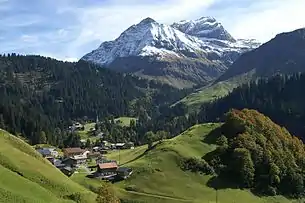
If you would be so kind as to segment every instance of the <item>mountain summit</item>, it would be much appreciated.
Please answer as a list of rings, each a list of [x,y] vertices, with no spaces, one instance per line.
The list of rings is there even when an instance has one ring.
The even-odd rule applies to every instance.
[[[103,42],[99,48],[84,56],[82,59],[88,61],[119,71],[128,72],[145,78],[154,79],[182,88],[207,83],[214,79],[223,73],[227,68],[231,64],[243,53],[257,47],[259,44],[254,41],[240,40],[235,40],[214,18],[206,17],[193,21],[183,21],[169,25],[159,23],[151,18],[146,18],[139,23],[130,27],[121,34],[118,38],[113,41]]]
[[[221,40],[226,40],[232,42],[236,42],[236,41],[224,28],[221,24],[221,23],[217,22],[215,18],[209,17],[202,17],[202,18],[195,20],[184,20],[177,23],[172,24],[172,28],[173,27],[187,34],[201,38],[213,38]]]

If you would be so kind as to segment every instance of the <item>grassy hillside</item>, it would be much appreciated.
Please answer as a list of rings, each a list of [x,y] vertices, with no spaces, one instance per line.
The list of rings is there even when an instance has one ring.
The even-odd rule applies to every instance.
[[[130,125],[130,121],[132,120],[136,121],[138,119],[131,117],[120,117],[114,120],[117,122],[119,121],[121,126],[129,126]]]
[[[11,135],[4,131],[0,130],[0,200],[1,203],[20,203],[18,202],[27,203],[73,203],[73,200],[78,200],[83,203],[93,203],[95,199],[95,194],[76,183],[72,181],[39,155],[33,148],[21,140]]]
[[[216,192],[213,188],[208,187],[207,185],[212,177],[191,172],[186,172],[180,169],[179,164],[181,157],[189,158],[194,157],[200,158],[207,153],[214,150],[217,146],[209,144],[209,140],[206,136],[214,129],[220,126],[220,124],[206,124],[194,126],[177,137],[169,140],[164,141],[156,146],[153,150],[146,152],[147,146],[142,146],[133,150],[123,150],[119,152],[115,152],[108,155],[108,158],[120,160],[121,165],[134,168],[134,173],[128,180],[115,184],[116,191],[121,198],[125,200],[136,200],[140,202],[156,203],[161,202],[169,203],[180,202],[210,203],[215,202]],[[225,203],[245,203],[263,203],[268,202],[287,203],[291,201],[283,197],[279,197],[261,198],[254,195],[249,190],[231,189],[218,190],[218,202]],[[83,184],[96,186],[97,182],[94,180],[83,179],[80,177],[75,177],[75,180]]]
[[[193,93],[192,93],[181,100],[177,103],[182,103],[186,105],[189,109],[190,111],[194,111],[200,108],[201,105],[206,102],[212,101],[220,97],[226,96],[231,90],[237,86],[236,84],[228,82],[220,82],[214,85],[209,85],[204,87]]]
[[[212,83],[200,89],[195,92],[190,94],[178,102],[176,103],[181,103],[185,104],[190,112],[197,111],[199,110],[200,106],[204,103],[212,101],[225,96],[229,94],[232,90],[240,85],[241,85],[250,81],[253,74],[253,72],[248,73],[237,77],[235,77],[225,81],[221,81],[216,83]]]

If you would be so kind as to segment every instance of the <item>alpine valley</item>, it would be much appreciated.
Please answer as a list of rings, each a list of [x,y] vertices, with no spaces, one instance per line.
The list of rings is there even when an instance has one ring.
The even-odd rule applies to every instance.
[[[305,84],[305,28],[280,34],[262,45],[255,40],[236,39],[213,17],[203,17],[196,20],[186,20],[166,25],[147,18],[129,28],[113,41],[103,42],[100,47],[84,56],[77,62],[65,62],[42,56],[8,53],[0,55],[0,203],[178,203],[187,202],[200,203],[204,202],[229,203],[294,203],[305,202],[305,96],[303,88]]]
[[[224,73],[233,62],[243,53],[258,47],[261,44],[254,40],[236,39],[229,34],[221,24],[211,17],[203,17],[197,20],[186,20],[170,25],[159,23],[150,18],[146,18],[138,24],[132,26],[122,33],[118,38],[113,41],[103,42],[100,47],[90,53],[86,54],[82,59],[97,64],[122,72],[127,72],[148,79],[154,79],[169,84],[178,88],[188,88],[199,85],[204,85],[214,80]]]

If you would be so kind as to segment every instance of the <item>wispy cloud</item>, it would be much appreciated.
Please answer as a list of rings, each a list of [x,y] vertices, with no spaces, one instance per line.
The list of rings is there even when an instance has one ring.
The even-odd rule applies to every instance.
[[[149,16],[160,22],[171,24],[172,22],[184,19],[195,19],[207,15],[216,17],[234,37],[241,38],[256,38],[262,41],[266,41],[273,37],[278,33],[304,27],[305,20],[305,15],[302,10],[305,6],[304,0],[259,0],[255,1],[251,0],[161,0],[154,1],[146,0],[62,0],[58,1],[50,0],[0,0],[0,53],[7,52],[16,52],[26,54],[40,54],[71,61],[78,59],[86,53],[97,47],[103,41],[112,40],[119,36],[119,34],[133,24],[137,23],[144,18]]]

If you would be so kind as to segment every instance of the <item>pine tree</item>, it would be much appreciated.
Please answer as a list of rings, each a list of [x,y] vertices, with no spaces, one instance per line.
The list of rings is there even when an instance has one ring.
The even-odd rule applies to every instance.
[[[40,134],[40,144],[46,144],[47,142],[47,137],[45,132],[43,131],[41,131]]]
[[[5,124],[3,116],[3,114],[0,114],[0,129],[5,129]]]

